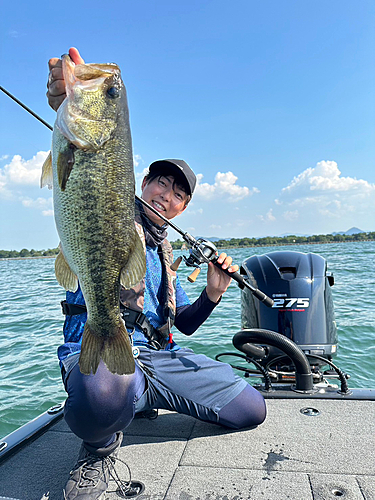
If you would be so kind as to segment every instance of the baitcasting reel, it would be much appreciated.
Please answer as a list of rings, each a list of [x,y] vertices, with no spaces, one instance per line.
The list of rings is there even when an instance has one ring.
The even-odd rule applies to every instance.
[[[191,267],[195,267],[195,269],[191,275],[187,278],[191,282],[195,282],[198,275],[201,270],[200,266],[204,263],[214,262],[215,263],[217,259],[217,249],[215,245],[211,242],[202,238],[197,238],[191,248],[189,257],[182,256],[186,265]]]

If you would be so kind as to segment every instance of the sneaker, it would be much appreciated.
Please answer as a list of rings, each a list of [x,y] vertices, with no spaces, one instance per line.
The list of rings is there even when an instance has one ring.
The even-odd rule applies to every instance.
[[[110,477],[114,475],[112,472],[114,468],[123,436],[123,432],[117,432],[115,441],[109,447],[98,449],[91,449],[89,446],[82,444],[76,465],[70,473],[70,477],[63,492],[63,499],[66,500],[103,500],[108,487]]]

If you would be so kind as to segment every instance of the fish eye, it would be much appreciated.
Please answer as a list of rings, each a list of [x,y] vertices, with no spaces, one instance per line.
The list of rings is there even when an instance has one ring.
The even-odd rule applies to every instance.
[[[111,98],[116,98],[120,96],[120,92],[118,88],[116,87],[110,87],[107,91],[107,95]]]

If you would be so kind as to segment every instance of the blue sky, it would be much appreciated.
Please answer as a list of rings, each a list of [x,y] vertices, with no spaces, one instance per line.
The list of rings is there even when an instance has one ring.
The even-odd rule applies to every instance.
[[[120,66],[128,94],[138,190],[145,168],[154,160],[164,158],[184,158],[198,175],[199,184],[189,208],[174,222],[195,235],[227,237],[330,233],[356,226],[366,231],[375,230],[375,115],[374,55],[375,51],[375,5],[373,1],[325,0],[305,1],[269,0],[199,1],[153,0],[65,3],[58,9],[55,3],[42,1],[35,3],[20,0],[15,10],[10,2],[2,7],[0,59],[1,63],[0,84],[53,125],[55,114],[48,106],[45,96],[48,58],[66,53],[70,46],[78,47],[87,62],[116,62]],[[51,248],[59,244],[54,224],[51,191],[39,188],[41,167],[51,142],[51,132],[1,93],[0,150],[0,249]],[[177,235],[171,230],[171,240]]]

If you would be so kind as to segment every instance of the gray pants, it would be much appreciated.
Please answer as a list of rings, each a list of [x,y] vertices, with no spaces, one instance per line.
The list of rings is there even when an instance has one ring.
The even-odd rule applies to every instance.
[[[72,431],[92,446],[103,447],[113,438],[114,433],[127,427],[136,413],[156,408],[166,409],[189,415],[199,419],[235,428],[261,424],[266,416],[265,402],[261,394],[243,380],[234,374],[232,368],[227,364],[215,361],[204,355],[196,354],[190,349],[183,348],[175,351],[163,350],[157,351],[141,346],[135,373],[131,375],[120,375],[112,374],[102,361],[95,375],[82,375],[78,366],[79,353],[69,357],[64,362],[63,376],[68,397],[65,407],[65,418]]]

